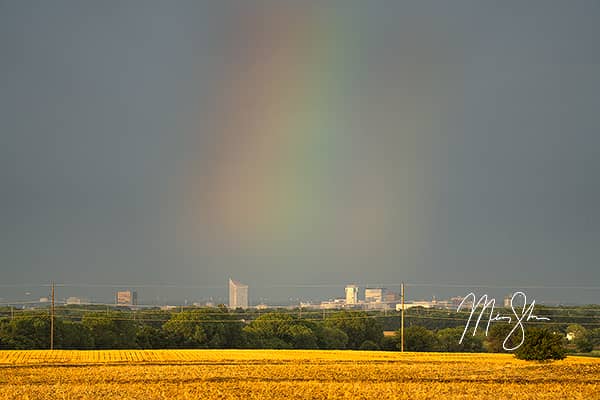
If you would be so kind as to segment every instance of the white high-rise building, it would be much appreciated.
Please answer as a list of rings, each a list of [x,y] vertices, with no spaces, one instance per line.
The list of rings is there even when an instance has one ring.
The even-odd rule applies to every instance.
[[[357,285],[347,285],[345,288],[345,293],[346,303],[347,305],[351,305],[358,304],[358,291],[359,289]]]
[[[503,302],[503,306],[506,308],[510,308],[511,306],[512,296],[514,295],[510,294],[506,296],[505,295]]]
[[[248,285],[243,284],[239,282],[235,281],[230,278],[229,281],[229,309],[244,308],[242,309],[248,308]]]

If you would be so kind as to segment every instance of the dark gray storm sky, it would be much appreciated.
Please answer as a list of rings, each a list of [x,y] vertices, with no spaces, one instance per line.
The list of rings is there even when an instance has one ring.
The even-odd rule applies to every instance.
[[[600,115],[600,3],[593,1],[545,1],[399,2],[245,2],[145,1],[0,1],[0,289],[8,298],[25,291],[1,285],[41,284],[51,280],[78,284],[223,286],[210,296],[225,296],[224,287],[229,275],[250,285],[253,299],[309,295],[299,289],[273,287],[323,284],[420,282],[435,285],[420,294],[461,295],[464,289],[439,288],[443,283],[502,286],[501,294],[525,286],[598,286],[600,281]],[[549,289],[536,292],[548,300],[600,303],[600,290]],[[333,297],[342,293],[336,288],[309,294]],[[177,298],[181,291],[165,288],[159,296]],[[90,294],[90,288],[69,288],[76,295]],[[199,288],[185,297],[208,297]],[[98,299],[113,289],[94,288]]]

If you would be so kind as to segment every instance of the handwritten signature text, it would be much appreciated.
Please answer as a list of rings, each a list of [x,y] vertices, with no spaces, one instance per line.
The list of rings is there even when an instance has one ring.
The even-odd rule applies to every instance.
[[[535,299],[528,306],[526,294],[517,290],[512,296],[510,302],[510,307],[513,315],[509,315],[503,316],[498,313],[494,314],[495,298],[489,298],[486,293],[477,300],[476,295],[472,292],[466,295],[459,305],[457,311],[460,311],[466,303],[471,303],[471,307],[470,314],[459,342],[461,344],[470,326],[474,316],[481,305],[481,308],[473,326],[473,336],[475,335],[481,321],[486,311],[489,310],[489,314],[485,331],[485,335],[487,336],[490,324],[495,321],[505,321],[510,324],[515,323],[503,342],[503,349],[507,351],[512,351],[517,349],[525,342],[525,333],[524,322],[532,320],[549,320],[549,318],[534,315]],[[519,335],[519,339],[517,344],[511,347],[509,345],[511,337],[518,338],[514,335]],[[520,303],[522,299],[523,307],[515,306],[515,303]]]

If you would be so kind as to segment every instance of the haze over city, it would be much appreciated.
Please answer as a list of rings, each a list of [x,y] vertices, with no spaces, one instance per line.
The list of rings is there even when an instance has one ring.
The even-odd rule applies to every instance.
[[[428,2],[261,2],[145,2],[0,1],[0,298],[23,300],[44,294],[50,281],[71,285],[58,287],[63,296],[87,296],[105,301],[118,290],[137,286],[142,301],[226,298],[228,276],[248,284],[251,303],[342,296],[345,284],[378,285],[397,291],[399,282],[407,281],[412,299],[461,296],[474,289],[500,297],[524,287],[542,302],[600,303],[600,180],[600,143],[598,112],[600,105],[600,3],[580,1]]]

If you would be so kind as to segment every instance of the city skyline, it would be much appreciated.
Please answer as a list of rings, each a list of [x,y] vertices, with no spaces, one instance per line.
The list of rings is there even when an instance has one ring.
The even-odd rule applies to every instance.
[[[184,286],[125,284],[112,285],[92,284],[84,285],[55,283],[56,300],[58,304],[138,305],[142,307],[169,306],[181,306],[214,307],[222,303],[231,308],[238,308],[238,301],[235,297],[236,287],[241,289],[239,308],[265,307],[307,307],[338,308],[348,306],[362,307],[371,303],[370,309],[387,308],[375,306],[388,304],[392,306],[400,301],[401,283],[386,282],[372,283],[344,283],[309,285],[287,285],[267,286],[261,285],[253,287],[249,296],[249,286],[229,278],[227,285],[215,286],[189,285]],[[516,292],[524,292],[529,299],[543,305],[575,305],[598,304],[592,303],[571,302],[560,297],[560,293],[574,289],[596,293],[600,287],[591,286],[571,287],[530,286],[516,287],[456,285],[450,284],[427,284],[412,282],[404,282],[406,304],[428,306],[450,304],[452,299],[461,298],[472,291],[475,296],[487,295],[498,300],[498,304],[506,304],[506,298]],[[10,305],[22,307],[37,306],[49,303],[50,284],[36,286],[10,285],[0,285],[0,305]],[[276,289],[285,294],[278,297],[266,296]],[[16,290],[22,294],[10,296],[8,288]],[[176,286],[179,296],[169,295]],[[126,286],[134,289],[123,290]]]

